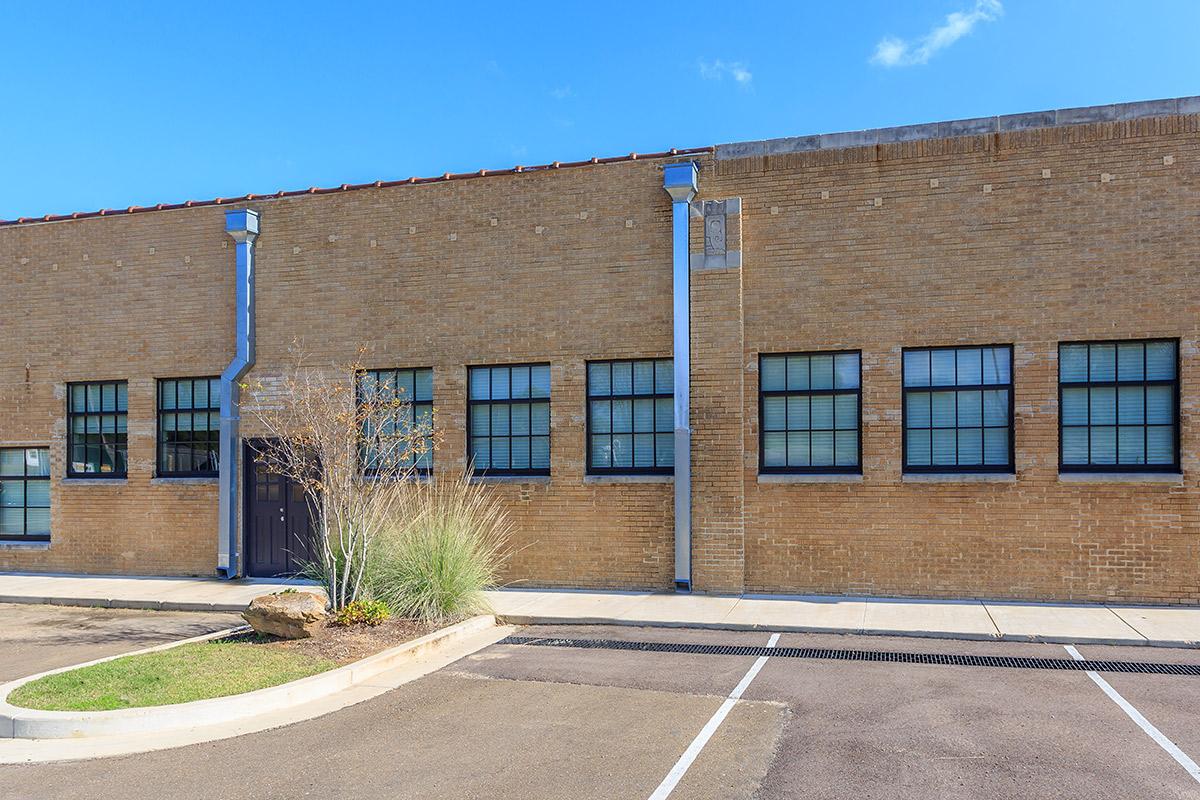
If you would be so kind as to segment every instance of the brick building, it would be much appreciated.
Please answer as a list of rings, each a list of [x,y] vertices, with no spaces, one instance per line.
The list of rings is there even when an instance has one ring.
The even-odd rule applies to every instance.
[[[436,407],[442,439],[431,468],[461,471],[472,453],[518,522],[509,578],[547,586],[668,588],[678,583],[703,592],[831,593],[1184,603],[1200,602],[1200,522],[1196,451],[1200,330],[1200,97],[749,143],[582,162],[0,223],[0,570],[225,575],[278,571],[256,502],[279,505],[240,446],[253,427],[231,428],[237,405],[219,377],[246,354],[250,379],[268,379],[288,366],[296,339],[313,359],[345,360],[366,344],[372,367],[411,386],[416,400]],[[231,445],[218,446],[223,415]]]

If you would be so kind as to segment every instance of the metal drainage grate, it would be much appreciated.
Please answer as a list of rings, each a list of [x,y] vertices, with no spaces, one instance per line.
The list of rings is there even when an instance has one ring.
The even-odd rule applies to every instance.
[[[1200,665],[1099,660],[1078,660],[1071,659],[876,651],[799,647],[767,647],[763,646],[629,641],[605,639],[580,639],[510,636],[497,643],[513,645],[689,654],[808,659],[1003,668],[1200,676]]]

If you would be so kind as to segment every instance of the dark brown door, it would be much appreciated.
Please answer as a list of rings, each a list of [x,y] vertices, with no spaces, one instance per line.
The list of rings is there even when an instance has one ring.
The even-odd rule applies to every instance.
[[[307,563],[314,559],[311,519],[307,503],[301,488],[284,476],[270,472],[259,458],[258,451],[262,449],[261,440],[249,440],[245,446],[245,470],[246,482],[245,533],[246,575],[253,577],[284,577],[294,575]]]

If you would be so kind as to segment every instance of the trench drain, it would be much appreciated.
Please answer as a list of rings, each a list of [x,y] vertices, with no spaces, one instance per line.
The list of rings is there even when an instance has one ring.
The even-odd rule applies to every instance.
[[[497,644],[584,649],[691,654],[849,661],[1041,670],[1086,671],[1120,673],[1200,676],[1200,665],[1099,660],[1086,660],[978,655],[876,651],[799,647],[767,647],[763,646],[631,641],[604,639],[583,639],[509,636]]]

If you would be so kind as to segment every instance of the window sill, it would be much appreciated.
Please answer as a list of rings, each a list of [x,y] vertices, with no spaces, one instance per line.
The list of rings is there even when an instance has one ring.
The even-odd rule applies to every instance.
[[[1012,473],[903,473],[901,482],[910,483],[972,484],[977,483],[1016,483],[1017,479],[1016,475]]]
[[[1101,484],[1152,484],[1176,486],[1183,486],[1183,475],[1179,473],[1099,472],[1068,472],[1059,474],[1058,480],[1062,483]]]
[[[52,542],[46,541],[31,541],[27,542],[13,541],[0,541],[0,550],[49,550]]]
[[[206,477],[197,477],[199,476],[186,477],[182,476],[178,477],[163,476],[161,477],[155,477],[150,480],[151,485],[216,485],[218,482],[218,476]]]
[[[674,484],[674,476],[667,474],[607,474],[605,475],[585,475],[583,481],[586,484],[607,485],[616,484]]]
[[[495,484],[549,484],[551,481],[551,477],[546,475],[533,475],[529,476],[521,475],[474,475],[469,478],[469,483]]]
[[[766,473],[757,475],[757,482],[761,484],[840,484],[861,483],[863,479],[863,474],[807,473]]]
[[[94,478],[68,477],[60,480],[59,483],[63,485],[75,485],[79,486],[94,485],[125,485],[128,481],[128,477],[114,478]]]

